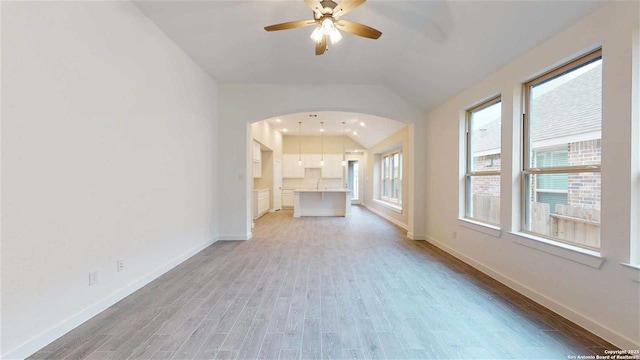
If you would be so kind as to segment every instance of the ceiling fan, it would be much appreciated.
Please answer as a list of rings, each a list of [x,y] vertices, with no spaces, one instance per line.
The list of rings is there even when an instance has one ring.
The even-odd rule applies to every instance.
[[[268,32],[318,25],[311,35],[316,45],[315,49],[316,55],[323,55],[327,49],[328,41],[334,44],[341,40],[342,36],[338,30],[342,30],[358,36],[373,39],[378,39],[382,34],[380,31],[365,25],[341,19],[341,17],[364,3],[367,0],[344,0],[339,4],[331,0],[303,0],[314,12],[313,20],[305,20],[288,22],[264,27]]]

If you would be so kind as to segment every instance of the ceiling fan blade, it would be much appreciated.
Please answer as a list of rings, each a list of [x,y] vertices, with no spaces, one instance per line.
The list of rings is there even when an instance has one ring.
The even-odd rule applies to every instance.
[[[322,10],[323,8],[318,0],[304,0],[305,3],[313,10],[316,15],[316,17],[318,17],[322,16]]]
[[[365,25],[345,20],[341,20],[337,22],[338,30],[343,30],[352,34],[367,38],[374,39],[378,39],[382,34],[381,32],[375,29]]]
[[[303,27],[310,26],[316,24],[316,21],[312,20],[304,20],[300,21],[295,21],[278,24],[273,25],[263,28],[267,31],[274,31],[290,29]]]
[[[336,6],[333,10],[333,16],[336,17],[342,16],[356,8],[364,3],[367,0],[343,0],[341,3]]]
[[[316,55],[321,55],[325,53],[327,45],[327,40],[328,36],[326,35],[324,35],[322,39],[319,43],[316,43],[315,51]]]

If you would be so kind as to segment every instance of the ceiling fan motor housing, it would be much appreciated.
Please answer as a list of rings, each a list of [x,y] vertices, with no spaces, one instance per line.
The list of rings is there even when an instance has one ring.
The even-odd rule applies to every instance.
[[[328,8],[332,10],[337,6],[337,3],[331,0],[324,0],[320,2],[320,6],[321,5],[323,9],[323,14],[327,12],[325,10]]]

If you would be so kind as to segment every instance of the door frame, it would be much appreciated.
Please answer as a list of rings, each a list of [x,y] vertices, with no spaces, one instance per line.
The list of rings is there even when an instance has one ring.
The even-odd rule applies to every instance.
[[[272,194],[272,199],[270,212],[282,210],[282,181],[283,183],[282,171],[283,163],[281,158],[273,158],[273,187],[271,192]],[[275,205],[278,204],[278,206]]]
[[[345,159],[347,161],[347,165],[345,171],[345,183],[349,184],[348,183],[348,161],[358,161],[358,174],[359,194],[358,200],[352,200],[352,204],[359,205],[363,203],[364,189],[364,168],[365,166],[364,161],[364,157],[363,153],[354,154],[350,153],[351,154],[346,154]]]

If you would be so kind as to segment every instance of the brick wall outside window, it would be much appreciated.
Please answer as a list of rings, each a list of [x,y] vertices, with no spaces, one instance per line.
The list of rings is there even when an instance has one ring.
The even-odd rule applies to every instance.
[[[473,178],[473,194],[483,196],[500,196],[500,182],[498,176],[479,176]],[[474,171],[487,171],[500,169],[500,154],[492,154],[494,155],[479,156],[474,158],[474,162],[473,166]]]
[[[568,181],[568,205],[578,207],[599,209],[601,202],[601,188],[600,173],[578,173],[576,174],[569,174]],[[601,155],[601,140],[594,140],[570,143],[568,154],[569,165],[574,165],[600,163]]]

